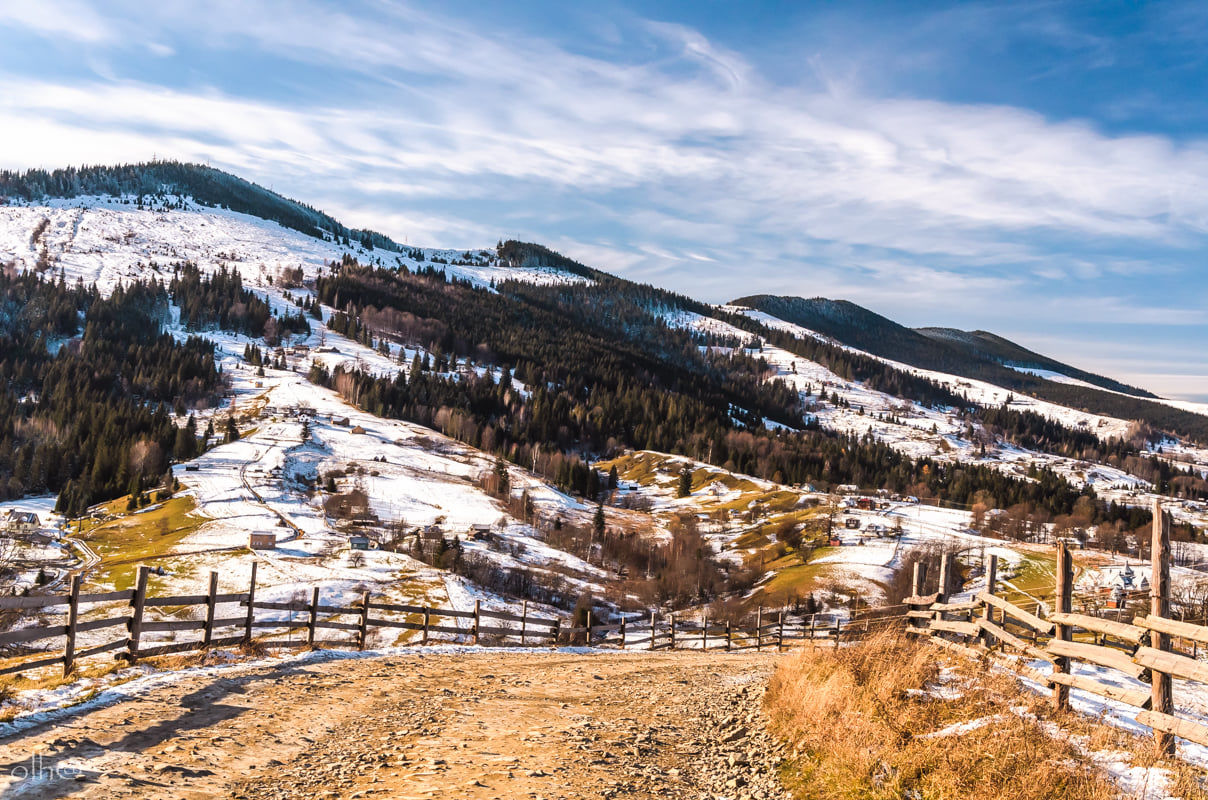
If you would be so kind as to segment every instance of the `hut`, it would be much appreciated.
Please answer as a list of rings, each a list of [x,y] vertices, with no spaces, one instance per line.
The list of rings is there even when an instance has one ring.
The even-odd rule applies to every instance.
[[[275,549],[277,538],[275,532],[257,531],[249,533],[249,548],[255,550],[260,550]]]

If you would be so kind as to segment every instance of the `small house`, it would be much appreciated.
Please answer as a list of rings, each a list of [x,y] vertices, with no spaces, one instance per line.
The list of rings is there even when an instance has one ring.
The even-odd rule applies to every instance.
[[[349,546],[350,550],[368,551],[370,548],[370,540],[368,537],[360,535],[354,535],[349,537]]]
[[[361,425],[357,425],[351,428],[351,434],[358,434],[362,435],[366,433],[365,429]]]
[[[828,545],[832,547],[837,547],[842,545],[841,539],[837,536],[831,536],[828,541]]]
[[[850,517],[845,519],[844,526],[846,529],[855,530],[860,528],[860,520],[854,517]]]
[[[249,533],[249,548],[255,550],[262,550],[275,549],[277,538],[274,532],[257,531]]]
[[[856,507],[863,510],[875,510],[876,506],[876,502],[873,498],[867,497],[859,497],[856,502]]]
[[[491,525],[487,523],[474,523],[469,526],[467,534],[470,539],[477,541],[485,541],[491,539]]]
[[[38,530],[40,526],[39,518],[35,513],[10,510],[5,519],[5,528],[9,533],[18,534],[29,534]]]

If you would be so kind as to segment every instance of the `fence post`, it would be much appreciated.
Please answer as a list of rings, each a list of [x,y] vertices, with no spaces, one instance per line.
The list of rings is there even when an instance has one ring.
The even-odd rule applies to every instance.
[[[708,624],[709,620],[706,612],[703,616],[702,633],[702,651],[707,651],[708,647],[707,643],[708,631]]]
[[[777,650],[778,653],[783,651],[784,633],[784,612],[782,609],[779,613],[778,621]]]
[[[527,616],[528,606],[528,601],[524,600],[522,604],[521,627],[521,632],[520,637],[522,646],[526,645]]]
[[[1170,614],[1170,536],[1171,520],[1163,510],[1160,501],[1155,500],[1153,508],[1153,521],[1151,551],[1152,564],[1150,586],[1150,614],[1157,617],[1168,618]],[[1151,695],[1152,699],[1151,706],[1153,711],[1165,714],[1173,714],[1172,676],[1155,670],[1152,673]],[[1155,743],[1159,756],[1173,756],[1176,750],[1173,734],[1155,730]],[[1160,651],[1170,651],[1170,635],[1152,632],[1151,637],[1156,634],[1156,640],[1151,638],[1151,645]]]
[[[620,623],[620,649],[624,650],[626,646],[626,619],[622,615]]]
[[[672,613],[669,618],[670,649],[674,650],[676,645],[675,640],[675,631],[676,615]]]
[[[210,646],[213,638],[213,627],[215,615],[216,601],[218,581],[218,572],[211,570],[206,605],[206,615],[203,639],[203,648]]]
[[[815,647],[817,615],[816,612],[810,615],[810,642],[811,650]]]
[[[762,629],[762,607],[761,605],[757,607],[756,624],[756,648],[757,652],[761,651],[763,630]]]
[[[925,587],[926,571],[926,564],[922,562],[916,561],[913,566],[911,597],[920,597]],[[911,617],[908,624],[912,627],[922,627],[922,621],[918,619]],[[811,640],[813,636],[813,621],[811,618]],[[912,604],[908,606],[910,610],[915,610],[916,606]]]
[[[1072,606],[1071,602],[1073,573],[1069,550],[1065,543],[1058,546],[1057,557],[1055,591],[1055,608],[1060,613],[1070,613]],[[1062,684],[1053,684],[1052,701],[1055,710],[1067,710],[1069,705],[1069,687]],[[1057,640],[1070,641],[1073,627],[1057,623],[1053,639]],[[1054,660],[1053,672],[1069,674],[1072,668],[1069,657],[1061,657]]]
[[[360,622],[360,626],[358,634],[358,649],[362,651],[366,649],[369,620],[369,610],[370,594],[368,590],[364,590],[362,598],[362,606]]]
[[[421,645],[427,645],[429,640],[429,633],[431,613],[430,607],[425,606],[423,613],[423,623]]]
[[[986,593],[991,595],[995,594],[996,589],[997,577],[998,555],[990,554],[986,574],[987,582]],[[993,613],[994,607],[986,602],[983,612],[983,617],[986,622],[993,623],[994,621]],[[981,639],[984,645],[992,647],[995,641],[984,629],[981,633]]]
[[[726,640],[725,649],[728,653],[732,648],[732,628],[731,621],[727,618],[726,625]]]
[[[552,632],[553,642],[554,646],[557,646],[560,636],[562,621],[560,617],[555,617],[554,622],[554,626]]]
[[[250,644],[252,640],[252,636],[254,619],[254,608],[257,572],[257,562],[252,562],[250,580],[247,601],[247,610],[244,640],[244,644]]]
[[[133,664],[137,657],[141,635],[142,620],[146,595],[149,567],[145,566],[138,566],[136,584],[131,602],[133,609],[133,613],[129,625],[128,661]]]
[[[925,585],[926,569],[926,564],[921,562],[916,561],[913,566],[912,585],[912,596],[916,597],[921,596]]]
[[[650,620],[650,635],[649,650],[656,650],[656,620],[657,622],[656,612],[652,609]]]
[[[82,577],[79,573],[71,578],[66,641],[64,659],[64,677],[70,676],[74,668],[75,649],[79,599]]]
[[[478,645],[479,641],[480,619],[480,599],[475,600],[473,621],[472,642],[474,645]]]
[[[952,554],[948,553],[941,554],[938,584],[938,601],[942,603],[947,601],[947,597],[949,593],[949,585],[951,582],[952,558]]]
[[[309,615],[307,641],[308,646],[313,646],[315,641],[320,590],[318,586],[313,588],[312,601],[309,608]]]
[[[589,647],[591,646],[593,622],[593,613],[591,608],[588,607],[585,626],[585,645]]]

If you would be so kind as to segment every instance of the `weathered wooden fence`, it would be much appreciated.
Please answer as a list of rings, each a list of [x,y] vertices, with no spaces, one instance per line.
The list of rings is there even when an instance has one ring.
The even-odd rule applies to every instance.
[[[926,572],[916,564],[913,596],[906,599],[911,633],[926,636],[943,647],[977,657],[1004,660],[1010,668],[1051,689],[1055,708],[1069,708],[1069,689],[1076,689],[1137,708],[1136,720],[1152,729],[1160,754],[1174,754],[1174,736],[1208,746],[1208,724],[1175,715],[1173,677],[1208,684],[1208,664],[1197,659],[1198,645],[1208,644],[1208,626],[1170,619],[1170,517],[1155,503],[1149,613],[1125,622],[1073,611],[1073,568],[1068,547],[1059,546],[1052,609],[1042,618],[1040,605],[1034,613],[996,594],[997,559],[991,555],[987,570],[987,590],[965,602],[946,602],[949,586],[941,576],[938,593],[921,597],[919,593]],[[1083,662],[1127,676],[1133,680],[1112,682],[1073,671],[1074,662]],[[1048,674],[1017,662],[1020,655],[1052,664]],[[1172,646],[1175,637],[1191,643],[1190,654],[1176,652]],[[942,561],[941,575],[950,570],[951,560]]]
[[[149,568],[139,567],[134,589],[91,594],[82,593],[79,575],[72,579],[69,594],[0,598],[0,611],[66,608],[64,624],[33,626],[0,634],[0,648],[62,638],[62,649],[11,654],[10,663],[0,667],[0,675],[18,673],[61,664],[65,675],[71,673],[80,659],[112,652],[125,661],[212,648],[254,645],[266,648],[367,648],[372,630],[406,630],[418,633],[407,643],[456,642],[489,645],[526,645],[579,644],[641,650],[688,649],[727,651],[785,649],[800,641],[834,641],[868,631],[868,623],[853,633],[853,626],[838,617],[788,620],[783,609],[771,613],[759,608],[746,626],[709,619],[707,615],[686,619],[678,615],[652,613],[648,619],[628,619],[604,625],[590,622],[576,626],[568,619],[532,615],[525,601],[520,614],[489,610],[476,601],[474,611],[376,601],[367,591],[351,606],[324,604],[317,586],[306,600],[266,601],[257,598],[256,567],[254,563],[247,592],[218,593],[218,573],[211,572],[206,594],[156,597],[147,595]],[[110,629],[120,632],[112,641],[77,649],[79,634]],[[125,604],[129,611],[103,619],[83,619],[82,611],[100,605],[110,613],[115,603]],[[148,641],[148,634],[192,635],[186,641]],[[234,605],[239,611],[219,617],[219,610]],[[163,609],[163,618],[149,612]]]

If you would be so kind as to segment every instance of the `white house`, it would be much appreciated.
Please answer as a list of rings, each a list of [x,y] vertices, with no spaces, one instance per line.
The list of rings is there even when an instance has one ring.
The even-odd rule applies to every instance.
[[[26,512],[14,510],[10,510],[7,514],[4,520],[4,525],[7,532],[14,534],[27,534],[35,532],[40,528],[40,522],[38,516],[32,512]]]

